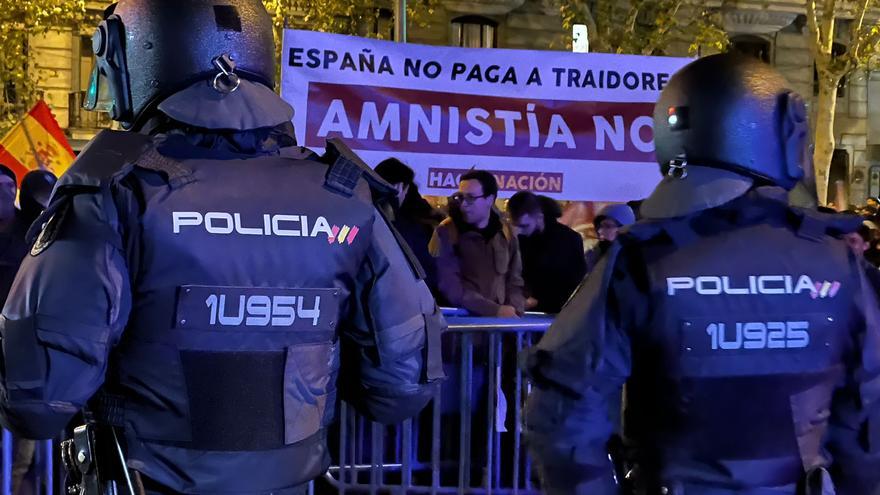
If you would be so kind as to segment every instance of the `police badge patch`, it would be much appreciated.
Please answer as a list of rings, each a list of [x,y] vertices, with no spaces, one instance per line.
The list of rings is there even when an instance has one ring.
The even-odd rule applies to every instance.
[[[70,205],[70,200],[61,200],[54,209],[51,205],[49,211],[46,212],[37,220],[40,221],[48,216],[48,220],[43,221],[40,232],[34,242],[30,251],[30,256],[37,256],[47,249],[55,240],[66,216]]]

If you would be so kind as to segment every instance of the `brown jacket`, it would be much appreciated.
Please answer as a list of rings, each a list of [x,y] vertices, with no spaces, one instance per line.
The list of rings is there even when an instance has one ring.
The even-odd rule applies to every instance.
[[[495,316],[502,305],[512,305],[518,313],[523,314],[525,301],[523,290],[522,267],[517,238],[508,224],[501,220],[501,230],[487,241],[480,232],[473,230],[461,231],[451,219],[447,218],[436,228],[429,245],[430,252],[437,260],[438,284],[440,292],[452,305],[464,308],[475,315],[484,316]]]

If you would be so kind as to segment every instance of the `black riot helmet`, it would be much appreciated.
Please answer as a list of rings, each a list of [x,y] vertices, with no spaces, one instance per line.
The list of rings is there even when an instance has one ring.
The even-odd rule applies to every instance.
[[[810,165],[810,136],[805,104],[786,81],[775,69],[753,58],[732,54],[721,54],[696,60],[676,73],[662,92],[654,113],[654,126],[656,155],[664,175],[682,173],[691,165],[720,169],[750,177],[757,184],[769,184],[791,189],[804,175],[804,168]]]
[[[218,92],[234,93],[246,82],[251,90],[254,83],[269,89],[274,88],[275,56],[272,21],[260,0],[121,0],[104,11],[104,18],[93,35],[93,49],[96,56],[96,64],[84,106],[88,109],[107,112],[126,129],[137,129],[149,118],[166,98],[196,83],[215,86]]]

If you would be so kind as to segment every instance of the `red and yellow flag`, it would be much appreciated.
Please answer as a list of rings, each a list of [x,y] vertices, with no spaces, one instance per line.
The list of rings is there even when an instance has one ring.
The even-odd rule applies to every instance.
[[[25,174],[30,170],[43,169],[51,171],[59,178],[73,162],[75,155],[65,135],[45,101],[41,100],[0,140],[0,164],[7,166],[15,173],[19,183]]]

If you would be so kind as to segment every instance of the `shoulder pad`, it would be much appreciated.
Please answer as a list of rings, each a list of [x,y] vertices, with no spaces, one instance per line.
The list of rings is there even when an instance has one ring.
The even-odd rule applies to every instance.
[[[71,166],[60,179],[56,187],[57,192],[60,188],[81,186],[94,187],[99,187],[102,182],[121,170],[124,166],[135,161],[141,154],[153,144],[152,137],[136,133],[130,132],[103,130],[85,147]]]
[[[863,220],[861,217],[849,214],[833,214],[820,212],[816,210],[795,207],[791,207],[791,211],[799,220],[799,225],[796,225],[798,236],[809,239],[818,240],[825,236],[840,237],[849,233],[856,232],[862,224]]]
[[[352,196],[361,177],[365,179],[375,197],[382,198],[390,197],[396,194],[396,190],[382,178],[347,146],[343,141],[337,138],[332,138],[327,140],[325,153],[320,160],[330,166],[326,176],[325,187],[345,196]]]

